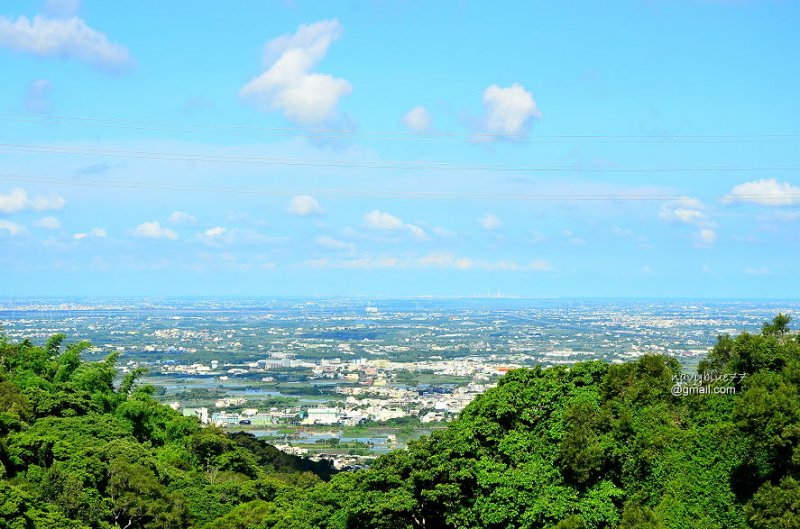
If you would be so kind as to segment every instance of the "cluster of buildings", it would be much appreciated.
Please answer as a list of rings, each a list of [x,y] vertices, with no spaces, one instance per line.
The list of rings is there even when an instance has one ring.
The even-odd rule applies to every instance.
[[[314,362],[297,360],[291,355],[280,353],[265,359],[245,363],[220,365],[216,360],[210,365],[195,363],[184,365],[173,363],[160,365],[161,375],[169,376],[213,378],[223,383],[228,380],[255,385],[272,377],[266,375],[282,368],[306,368],[308,383],[326,383],[325,405],[313,400],[290,407],[275,407],[265,410],[247,406],[247,398],[230,396],[216,399],[213,413],[206,408],[187,408],[182,411],[187,415],[196,415],[206,424],[214,424],[225,427],[286,425],[309,426],[356,426],[366,422],[382,423],[406,417],[415,418],[424,423],[444,421],[458,413],[480,393],[493,386],[491,381],[508,370],[520,366],[503,361],[493,355],[488,358],[473,357],[456,359],[433,358],[417,362],[394,362],[384,359],[359,358],[350,360],[324,359]],[[421,384],[415,378],[420,375],[426,380],[441,377],[458,377],[463,381],[447,384]],[[172,406],[179,410],[182,404],[176,401]]]

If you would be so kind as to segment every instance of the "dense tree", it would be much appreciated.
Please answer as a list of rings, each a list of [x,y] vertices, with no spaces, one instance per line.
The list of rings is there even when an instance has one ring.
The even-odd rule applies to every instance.
[[[682,369],[674,358],[650,355],[617,366],[593,361],[564,367],[513,370],[467,407],[447,428],[410,443],[407,449],[382,456],[367,470],[335,474],[329,465],[293,458],[247,433],[227,435],[156,403],[152,387],[137,384],[141,371],[130,372],[117,381],[116,354],[93,364],[80,360],[87,343],[66,344],[63,335],[53,336],[44,346],[0,340],[0,528],[28,528],[383,529],[618,529],[738,528],[771,529],[800,527],[800,339],[789,330],[789,316],[779,315],[756,334],[722,335],[698,368],[706,387],[733,389],[719,394],[672,395]]]

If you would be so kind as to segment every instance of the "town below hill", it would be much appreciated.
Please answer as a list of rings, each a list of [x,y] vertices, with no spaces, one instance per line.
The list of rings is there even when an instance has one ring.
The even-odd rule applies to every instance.
[[[479,395],[443,428],[377,458],[368,468],[337,473],[330,463],[291,456],[245,432],[231,433],[155,401],[156,388],[140,381],[144,371],[136,368],[116,382],[118,352],[94,363],[82,359],[89,342],[66,343],[60,334],[41,344],[2,338],[0,352],[0,528],[203,528],[207,529],[514,528],[584,529],[737,528],[771,529],[797,526],[800,488],[800,337],[789,329],[790,318],[780,314],[755,333],[720,336],[695,373],[687,373],[673,357],[650,354],[618,364],[593,360],[569,365],[513,369],[499,379],[496,386]]]

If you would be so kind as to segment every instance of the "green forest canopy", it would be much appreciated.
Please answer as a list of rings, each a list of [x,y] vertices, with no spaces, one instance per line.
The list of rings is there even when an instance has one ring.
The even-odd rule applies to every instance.
[[[154,401],[152,387],[136,384],[140,371],[129,372],[115,388],[116,354],[94,363],[80,361],[88,342],[66,345],[58,334],[42,346],[0,340],[0,528],[121,528],[288,529],[523,528],[584,529],[729,528],[782,529],[800,527],[800,337],[789,332],[789,318],[780,314],[758,334],[722,335],[698,369],[711,393],[674,392],[677,383],[692,388],[695,382],[680,382],[681,368],[674,358],[651,355],[618,366],[591,361],[568,367],[520,369],[509,372],[496,387],[477,398],[446,428],[378,459],[370,469],[334,474],[329,466],[289,456],[247,434],[227,435]],[[712,388],[733,387],[717,395]]]

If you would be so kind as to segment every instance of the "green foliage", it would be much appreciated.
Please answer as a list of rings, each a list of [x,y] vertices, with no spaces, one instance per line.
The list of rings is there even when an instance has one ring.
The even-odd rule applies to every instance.
[[[496,386],[473,401],[447,428],[410,443],[407,449],[382,456],[367,470],[334,474],[329,465],[293,458],[247,433],[227,435],[156,403],[149,386],[136,386],[140,371],[129,372],[114,389],[116,355],[97,363],[83,363],[79,357],[88,344],[65,345],[63,336],[55,336],[45,345],[0,343],[0,528],[38,528],[371,529],[652,529],[800,528],[800,340],[788,330],[789,316],[779,315],[758,334],[722,335],[698,369],[704,375],[738,373],[746,376],[709,382],[710,387],[733,386],[736,394],[672,396],[680,366],[674,358],[650,355],[616,366],[593,361],[568,367],[521,369],[509,372]]]
[[[788,477],[781,480],[778,486],[768,482],[763,485],[754,496],[747,509],[748,520],[752,529],[795,529],[800,528],[800,483],[792,477]]]
[[[783,336],[789,331],[788,325],[792,319],[791,316],[780,313],[770,322],[765,322],[762,327],[762,335]]]
[[[219,518],[223,528],[232,518],[226,514],[247,501],[257,506],[314,486],[321,480],[311,472],[319,469],[326,478],[333,473],[329,465],[311,463],[283,453],[251,436],[230,437],[215,428],[202,428],[197,419],[185,417],[152,399],[152,387],[135,385],[142,371],[137,369],[122,378],[119,389],[115,389],[117,354],[112,354],[102,362],[84,363],[80,356],[90,345],[86,342],[64,345],[64,335],[55,335],[41,348],[26,340],[16,345],[0,340],[0,528],[86,528],[109,529],[114,527],[140,529],[200,527]],[[258,521],[260,508],[247,520]]]

